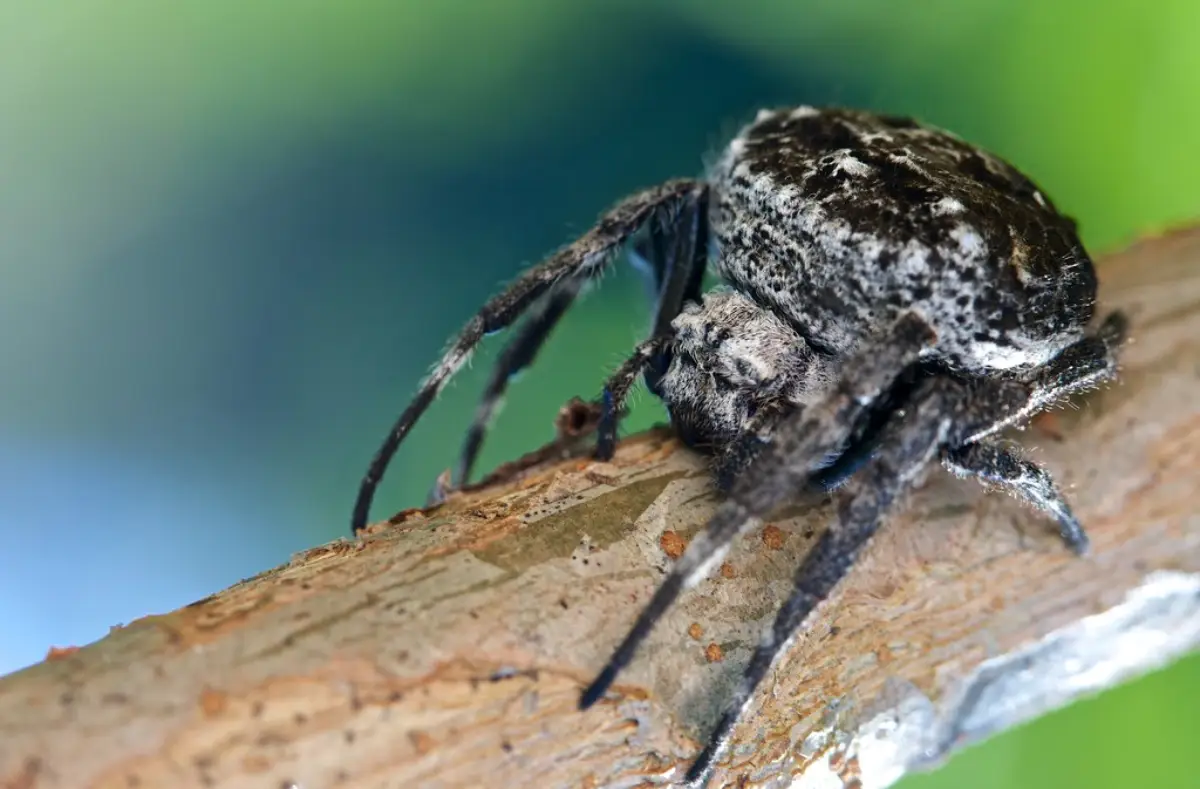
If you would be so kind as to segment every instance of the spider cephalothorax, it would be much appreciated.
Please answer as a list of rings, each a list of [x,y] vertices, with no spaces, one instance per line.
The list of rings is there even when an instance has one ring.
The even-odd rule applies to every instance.
[[[845,575],[890,508],[935,460],[952,472],[1008,491],[1051,514],[1068,546],[1082,553],[1088,539],[1047,473],[994,435],[1068,396],[1113,377],[1126,322],[1114,312],[1090,335],[1096,292],[1094,269],[1074,227],[1026,177],[998,158],[917,121],[847,110],[803,107],[761,112],[728,146],[703,180],[677,180],[631,195],[609,210],[588,233],[521,277],[481,309],[451,346],[385,441],[364,479],[352,522],[355,532],[365,526],[370,499],[386,464],[412,425],[485,334],[509,326],[530,308],[534,311],[502,354],[463,451],[456,482],[465,482],[494,409],[511,375],[528,365],[584,284],[607,268],[625,244],[639,235],[634,253],[652,274],[658,300],[651,335],[611,377],[601,398],[597,456],[610,458],[625,397],[640,374],[665,405],[682,440],[713,457],[715,476],[727,497],[667,576],[595,682],[580,697],[584,709],[600,698],[677,595],[720,559],[735,536],[808,486],[841,487],[837,518],[796,571],[794,590],[753,654],[740,685],[686,780],[703,784],[759,682],[813,610]],[[701,276],[710,264],[725,282],[721,288],[701,294]]]

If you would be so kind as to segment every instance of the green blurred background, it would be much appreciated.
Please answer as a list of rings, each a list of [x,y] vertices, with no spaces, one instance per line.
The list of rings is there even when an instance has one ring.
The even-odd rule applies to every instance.
[[[1200,215],[1200,4],[1193,0],[1095,2],[1018,0],[672,2],[243,0],[30,3],[13,0],[0,9],[0,673],[39,660],[49,645],[90,642],[118,622],[173,608],[343,533],[358,480],[378,441],[446,340],[504,280],[586,227],[606,204],[639,186],[701,171],[702,160],[761,105],[837,103],[917,115],[998,151],[1032,174],[1080,224],[1093,251],[1116,247],[1144,231]],[[1059,713],[965,753],[936,774],[908,779],[906,787],[1200,786],[1188,749],[1200,736],[1200,657]],[[591,393],[644,330],[649,310],[634,274],[624,270],[581,306],[514,391],[482,458],[484,468],[540,444],[551,434],[550,416],[568,396]],[[450,464],[496,348],[493,342],[418,426],[383,486],[376,514],[419,503],[436,473]],[[643,395],[628,429],[662,419],[657,403]]]

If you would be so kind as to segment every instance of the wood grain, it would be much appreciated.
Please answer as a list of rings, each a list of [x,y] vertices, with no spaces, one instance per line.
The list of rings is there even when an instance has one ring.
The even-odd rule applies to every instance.
[[[580,687],[599,669],[657,583],[669,558],[703,523],[716,503],[702,462],[660,430],[624,441],[613,464],[571,459],[537,466],[451,499],[435,511],[402,513],[361,540],[334,542],[180,610],[139,620],[78,651],[64,651],[0,681],[0,784],[4,789],[206,787],[625,787],[667,784],[682,772],[785,592],[792,570],[831,516],[827,500],[795,504],[738,544],[717,573],[690,592],[661,624],[608,700],[585,714],[575,710]],[[1103,306],[1125,308],[1134,327],[1120,382],[1057,414],[1053,429],[1031,428],[1018,436],[1064,485],[1093,539],[1093,554],[1078,560],[1062,548],[1051,525],[1017,502],[938,472],[884,528],[864,559],[770,676],[737,732],[737,746],[711,785],[747,787],[829,785],[885,786],[904,772],[934,763],[958,746],[1060,703],[1158,664],[1200,643],[1200,228],[1143,241],[1101,264]]]

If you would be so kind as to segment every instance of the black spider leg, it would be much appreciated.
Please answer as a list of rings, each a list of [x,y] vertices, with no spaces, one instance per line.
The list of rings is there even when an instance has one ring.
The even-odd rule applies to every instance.
[[[1045,471],[995,442],[967,444],[967,436],[977,435],[987,426],[1018,423],[1043,406],[1071,393],[1092,388],[1115,373],[1116,352],[1126,333],[1125,316],[1114,312],[1095,333],[1080,340],[1026,381],[964,381],[946,377],[926,378],[907,404],[894,399],[898,417],[886,424],[873,454],[860,475],[851,479],[840,502],[837,522],[824,534],[797,571],[794,591],[755,651],[734,696],[685,779],[694,785],[704,785],[716,761],[727,747],[732,729],[773,663],[818,604],[828,597],[881,523],[888,510],[937,452],[956,463],[956,469],[999,483],[1058,518],[1063,540],[1078,553],[1087,547],[1087,537]],[[774,485],[760,482],[757,464],[749,484]]]
[[[1028,383],[1004,382],[990,385],[991,393],[986,397],[976,397],[977,402],[987,401],[996,418],[981,420],[983,429],[976,429],[966,445],[948,448],[943,452],[942,463],[948,470],[960,477],[972,476],[984,484],[999,488],[1045,512],[1057,521],[1062,539],[1076,554],[1085,554],[1089,546],[1088,537],[1049,473],[1037,464],[1023,457],[1018,448],[1003,444],[990,438],[1002,428],[1019,422],[1077,392],[1093,388],[1114,376],[1118,367],[1117,353],[1127,334],[1127,319],[1121,312],[1114,312],[1107,317],[1096,331],[1070,346],[1046,366],[1039,369]]]
[[[1048,472],[1043,468],[1022,456],[1019,449],[990,440],[986,440],[943,452],[942,461],[945,468],[961,478],[975,477],[983,484],[1001,489],[1045,512],[1057,521],[1062,539],[1078,555],[1086,553],[1089,543],[1086,533]]]
[[[715,485],[720,492],[728,494],[736,481],[750,466],[754,460],[769,443],[769,439],[763,437],[773,434],[776,425],[789,413],[783,406],[771,404],[760,408],[749,421],[738,436],[714,455],[712,466],[712,472]]]
[[[489,300],[466,325],[422,384],[413,400],[397,420],[372,460],[361,484],[351,520],[352,532],[365,528],[375,490],[393,455],[413,425],[449,380],[466,362],[484,336],[511,326],[534,303],[566,278],[596,278],[608,268],[617,252],[657,210],[673,214],[707,189],[703,182],[688,179],[671,181],[639,192],[622,200],[601,216],[596,224],[576,241],[564,247],[545,261],[520,275],[505,291]]]
[[[648,244],[638,243],[630,253],[643,259],[639,268],[645,269],[651,282],[656,303],[652,337],[669,333],[671,321],[678,315],[685,301],[698,298],[706,258],[703,254],[697,258],[693,250],[705,251],[707,240],[707,195],[702,193],[679,209],[677,217],[665,217],[649,222]],[[542,346],[579,293],[585,280],[581,278],[571,278],[564,281],[545,298],[535,314],[526,320],[497,360],[464,442],[457,468],[450,486],[467,484],[492,419],[503,398],[508,385],[516,375],[533,363]],[[446,490],[436,484],[429,503],[435,503],[444,497]]]
[[[939,450],[952,424],[954,391],[944,387],[944,379],[928,379],[902,413],[884,429],[877,450],[859,474],[846,484],[839,501],[837,518],[806,557],[796,573],[793,592],[779,610],[770,630],[765,631],[745,670],[744,675],[703,750],[692,765],[684,781],[701,787],[728,746],[732,729],[779,654],[785,650],[814,609],[825,600],[850,569],[899,496],[907,490]]]
[[[1084,337],[1066,348],[1046,364],[1034,370],[1031,378],[1018,386],[1015,382],[1004,391],[996,394],[1003,399],[1019,398],[1024,401],[1020,407],[998,409],[1002,416],[993,422],[981,425],[978,431],[966,438],[963,444],[976,442],[993,435],[1008,427],[1026,422],[1032,416],[1061,402],[1074,394],[1093,389],[1114,378],[1118,370],[1118,351],[1127,336],[1128,322],[1123,312],[1115,311],[1108,315],[1095,332]]]
[[[509,383],[535,360],[537,354],[561,318],[572,305],[581,290],[583,279],[573,278],[564,281],[549,294],[539,306],[538,311],[520,326],[517,334],[498,357],[462,446],[456,470],[451,479],[452,486],[464,485],[468,482],[492,419],[503,398]]]
[[[646,386],[655,395],[661,397],[660,382],[670,363],[670,343],[656,341],[673,336],[672,322],[680,313],[685,303],[699,300],[707,260],[708,238],[707,210],[708,206],[707,193],[702,193],[679,216],[676,224],[654,223],[650,229],[648,247],[640,246],[635,252],[647,259],[658,282],[658,297],[649,345],[640,347],[604,388],[601,400],[601,410],[595,456],[601,460],[610,460],[614,452],[618,426],[626,397],[639,372],[645,371]],[[633,372],[627,379],[621,371]]]
[[[673,338],[669,335],[661,335],[650,339],[638,345],[630,356],[610,377],[604,385],[601,403],[601,415],[598,427],[598,437],[594,456],[600,460],[610,460],[614,454],[617,425],[617,421],[623,410],[628,395],[639,375],[651,365],[655,360],[669,345]]]
[[[715,486],[721,493],[728,494],[739,477],[747,471],[757,456],[770,441],[762,436],[774,432],[766,426],[777,423],[783,417],[780,413],[772,417],[764,413],[762,417],[756,415],[754,419],[736,439],[715,455],[712,467]],[[860,444],[851,439],[846,443],[850,449],[843,454],[834,453],[824,462],[818,463],[814,468],[806,486],[812,492],[831,492],[837,489],[869,459],[873,447],[869,442]]]
[[[806,486],[810,493],[828,493],[837,489],[870,459],[880,431],[898,408],[907,400],[919,378],[929,373],[920,365],[912,365],[897,377],[888,390],[872,401],[849,434],[842,451],[835,451],[814,467]],[[800,406],[779,402],[760,408],[740,435],[715,455],[713,466],[716,487],[723,493],[728,493],[732,486],[767,444],[777,425]]]
[[[699,195],[679,216],[673,227],[659,222],[651,226],[649,236],[651,257],[657,291],[657,301],[651,337],[667,335],[672,332],[671,323],[680,313],[685,303],[699,301],[708,256],[708,193]]]
[[[629,663],[641,642],[685,588],[692,586],[723,558],[732,540],[755,519],[764,517],[803,487],[814,470],[831,451],[842,446],[853,425],[872,400],[894,380],[897,373],[915,362],[920,351],[932,344],[935,338],[921,318],[907,314],[880,343],[872,345],[846,362],[836,389],[823,401],[814,403],[781,424],[769,444],[761,449],[749,474],[741,476],[702,532],[698,534],[672,568],[599,675],[580,697],[580,708],[585,710],[601,698],[620,671]]]

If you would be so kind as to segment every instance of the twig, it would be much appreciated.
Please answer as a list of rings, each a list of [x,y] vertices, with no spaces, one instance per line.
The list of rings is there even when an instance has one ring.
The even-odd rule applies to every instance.
[[[612,465],[574,459],[528,468],[425,512],[407,511],[358,542],[335,542],[180,610],[140,620],[97,642],[0,680],[0,786],[10,789],[69,787],[628,787],[671,782],[687,763],[787,587],[792,569],[831,515],[826,501],[787,511],[737,547],[724,565],[669,614],[616,689],[620,696],[584,714],[575,709],[580,686],[598,669],[655,586],[667,561],[707,518],[715,502],[703,462],[659,430],[625,441]],[[1134,341],[1125,351],[1122,382],[1059,414],[1054,435],[1031,428],[1021,438],[1066,487],[1093,540],[1093,556],[1078,560],[1062,548],[1051,524],[1018,503],[938,473],[881,532],[865,559],[773,673],[737,733],[737,746],[713,785],[772,787],[823,776],[871,789],[940,760],[955,748],[1172,659],[1200,642],[1200,233],[1196,228],[1140,243],[1102,265],[1106,307],[1122,306],[1132,317]]]

